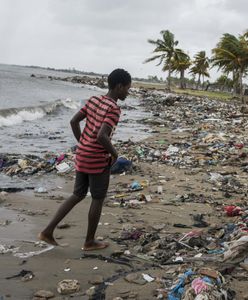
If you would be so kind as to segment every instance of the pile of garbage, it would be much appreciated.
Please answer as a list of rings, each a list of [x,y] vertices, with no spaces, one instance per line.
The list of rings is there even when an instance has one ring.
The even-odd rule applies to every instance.
[[[145,142],[138,144],[129,143],[120,145],[120,149],[131,159],[145,161],[156,161],[181,168],[194,168],[206,166],[227,165],[239,166],[243,171],[247,172],[248,160],[248,140],[246,132],[248,128],[248,121],[245,115],[241,114],[239,104],[227,102],[222,102],[205,98],[182,95],[170,94],[166,94],[161,91],[147,91],[139,94],[142,99],[142,104],[147,111],[151,112],[151,117],[143,120],[143,123],[167,129],[171,132],[173,142],[162,140],[157,143],[151,144]]]
[[[229,300],[234,299],[235,295],[235,291],[229,289],[226,283],[224,278],[221,273],[213,269],[207,268],[202,268],[194,270],[189,269],[182,274],[178,274],[178,278],[169,291],[166,289],[162,289],[158,290],[159,299],[178,300],[211,300],[222,299]],[[166,298],[164,298],[164,294],[168,294]]]
[[[241,172],[248,173],[248,141],[246,130],[248,127],[248,120],[244,115],[240,114],[238,105],[234,103],[228,103],[190,96],[166,94],[161,91],[146,91],[141,89],[137,91],[133,90],[132,92],[143,99],[142,104],[152,115],[150,119],[142,120],[145,123],[158,126],[167,130],[171,136],[168,140],[162,139],[155,142],[141,141],[143,142],[117,142],[116,145],[120,154],[125,157],[134,164],[142,161],[151,163],[156,162],[189,170],[192,172],[201,172],[205,167],[218,166],[231,166],[238,167]],[[18,155],[0,155],[0,172],[10,175],[31,175],[40,171],[45,170],[49,171],[59,164],[53,154],[48,153],[46,158],[42,159],[31,155],[22,157]],[[235,174],[232,174],[232,180],[225,175],[221,175],[215,181],[221,182],[223,190],[228,186],[232,185]],[[68,161],[62,161],[66,163],[70,166],[73,165],[73,157],[70,151],[64,155]],[[62,165],[61,173],[70,168],[66,165]],[[244,188],[238,184],[234,189],[236,192]],[[116,170],[117,173],[122,171]]]
[[[75,147],[73,147],[65,153],[60,154],[52,153],[46,153],[43,158],[35,155],[25,154],[0,154],[0,171],[6,175],[11,176],[29,176],[37,173],[42,174],[51,172],[55,171],[59,174],[63,174],[68,173],[74,169],[74,161]],[[119,174],[125,172],[131,172],[133,165],[131,161],[124,157],[119,157],[115,164],[112,166],[111,171],[112,174]]]
[[[69,153],[57,155],[52,153],[48,153],[42,158],[38,156],[27,154],[26,155],[20,154],[0,154],[0,173],[10,176],[19,176],[17,177],[29,176],[37,173],[41,174],[48,173],[54,171],[60,174],[67,173],[73,169],[73,152],[67,152]]]
[[[181,168],[201,168],[204,166],[215,166],[220,165],[224,166],[228,165],[235,166],[239,166],[242,171],[247,172],[248,160],[248,147],[238,148],[232,142],[226,141],[226,143],[217,144],[211,142],[202,144],[200,139],[194,141],[188,137],[186,141],[169,143],[169,144],[162,140],[157,143],[152,145],[147,142],[132,144],[132,142],[126,143],[119,143],[118,147],[121,149],[121,153],[135,161],[142,161],[151,162],[158,161],[158,162]]]
[[[124,278],[127,282],[136,284],[137,285],[143,285],[153,283],[154,287],[156,283],[157,288],[153,289],[152,295],[157,299],[180,300],[231,300],[235,299],[236,292],[228,287],[229,283],[221,273],[212,268],[202,267],[188,268],[184,266],[175,269],[173,266],[171,270],[165,270],[163,276],[151,276],[150,274],[142,273],[133,273],[129,274]],[[133,290],[133,295],[127,290],[123,297],[117,297],[112,300],[121,300],[129,298],[133,299],[137,299],[137,294]]]
[[[157,288],[153,290],[153,294],[157,299],[180,300],[231,300],[236,299],[236,292],[230,288],[230,280],[243,278],[244,280],[247,278],[248,264],[248,207],[230,205],[228,206],[223,206],[223,215],[231,218],[229,223],[212,226],[208,225],[208,229],[194,230],[184,233],[167,233],[163,231],[165,224],[162,224],[154,231],[139,227],[131,227],[131,224],[124,224],[123,228],[118,239],[116,241],[122,244],[126,245],[127,249],[124,253],[131,257],[136,257],[148,263],[153,263],[154,267],[159,266],[163,268],[165,272],[160,272],[161,276],[157,277],[150,274],[130,274],[124,279],[130,283],[145,284],[148,282],[156,282]]]
[[[232,217],[236,217],[235,222],[231,222],[226,224],[214,225],[210,226],[210,224],[204,220],[204,214],[197,214],[192,216],[192,227],[199,227],[186,233],[167,233],[163,231],[165,224],[161,224],[161,226],[154,226],[153,230],[146,228],[141,228],[124,224],[117,241],[118,243],[127,245],[128,249],[132,249],[133,255],[149,259],[162,265],[172,264],[175,262],[192,262],[200,260],[206,262],[210,261],[221,262],[226,262],[245,263],[248,270],[248,263],[247,259],[248,255],[248,207],[241,208],[236,206],[225,206],[223,210],[223,214]],[[188,228],[182,224],[175,223],[173,227]]]

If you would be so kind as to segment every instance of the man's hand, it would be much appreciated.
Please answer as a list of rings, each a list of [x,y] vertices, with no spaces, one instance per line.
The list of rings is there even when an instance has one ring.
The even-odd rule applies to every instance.
[[[80,123],[83,119],[85,119],[86,116],[80,111],[76,113],[73,117],[70,122],[73,133],[78,142],[79,142],[81,136],[81,132]]]
[[[112,133],[112,128],[108,125],[105,123],[104,122],[99,130],[97,137],[97,142],[103,146],[106,151],[110,154],[110,161],[109,163],[111,167],[116,161],[118,157],[118,154],[115,148],[112,144],[110,139],[111,131]]]
[[[110,160],[110,166],[113,166],[116,162],[118,158],[118,156],[115,156],[111,155]]]

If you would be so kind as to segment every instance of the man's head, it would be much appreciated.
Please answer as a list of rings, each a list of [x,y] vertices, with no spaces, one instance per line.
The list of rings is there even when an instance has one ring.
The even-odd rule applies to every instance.
[[[131,84],[131,77],[129,73],[123,69],[116,69],[110,73],[108,77],[108,84],[109,90],[110,90],[114,91],[119,100],[123,100],[127,97],[129,88],[130,88]]]

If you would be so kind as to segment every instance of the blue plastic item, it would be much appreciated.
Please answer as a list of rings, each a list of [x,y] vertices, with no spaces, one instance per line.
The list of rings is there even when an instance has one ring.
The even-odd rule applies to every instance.
[[[185,279],[188,279],[186,278],[195,274],[190,268],[189,270],[184,273],[185,274],[180,277],[179,276],[179,281],[178,283],[172,290],[168,295],[168,300],[180,300],[182,295],[184,292]]]
[[[141,184],[140,186],[139,182],[135,181],[130,185],[132,186],[130,186],[132,190],[140,189],[141,188]]]
[[[213,283],[212,281],[209,277],[205,276],[201,279],[205,282],[210,284],[214,284]]]
[[[56,161],[56,158],[52,158],[47,161],[47,162],[52,165],[54,165]]]
[[[132,161],[129,160],[123,157],[119,157],[115,163],[111,168],[111,174],[119,174],[129,170],[132,168]]]
[[[214,249],[212,250],[208,250],[207,253],[210,254],[220,254],[224,253],[224,249]]]

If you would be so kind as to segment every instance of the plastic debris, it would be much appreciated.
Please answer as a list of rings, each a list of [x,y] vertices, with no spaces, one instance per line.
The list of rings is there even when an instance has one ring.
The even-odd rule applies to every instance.
[[[191,285],[194,290],[196,295],[200,294],[203,291],[208,290],[209,286],[207,284],[204,280],[200,278],[197,278],[193,280]]]
[[[40,188],[36,188],[34,191],[37,193],[47,193],[48,192],[46,188],[42,187],[38,187]]]
[[[155,280],[154,278],[147,274],[142,273],[144,274],[142,274],[143,277],[147,282],[151,282]]]
[[[224,209],[227,215],[227,216],[232,217],[237,216],[241,214],[242,210],[240,207],[231,205],[229,206],[225,206]]]
[[[228,248],[226,252],[225,250],[224,257],[224,261],[237,259],[241,261],[242,260],[247,256],[248,242],[248,235],[245,235],[236,240],[231,241],[228,245]]]
[[[58,165],[56,165],[56,169],[57,169],[59,174],[68,172],[70,171],[72,167],[66,163],[64,162],[62,163],[61,163]]]
[[[114,174],[118,174],[129,171],[132,169],[132,161],[129,160],[124,157],[118,157],[117,161],[115,163],[111,168],[111,173]]]

